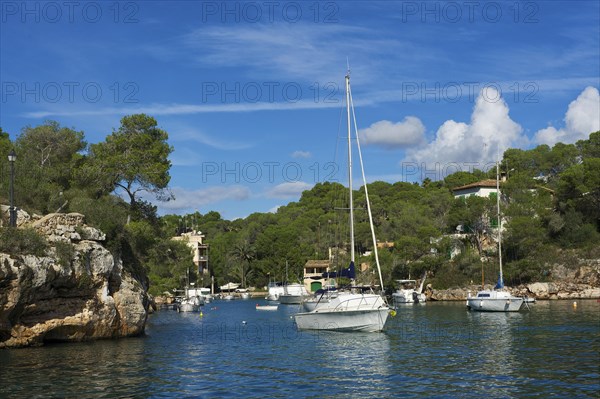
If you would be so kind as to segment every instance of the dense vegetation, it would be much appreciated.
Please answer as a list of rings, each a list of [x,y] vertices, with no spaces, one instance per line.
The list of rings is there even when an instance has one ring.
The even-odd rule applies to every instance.
[[[264,286],[269,279],[283,280],[287,262],[289,280],[299,279],[307,259],[327,259],[330,248],[334,249],[336,265],[341,266],[347,263],[348,214],[339,208],[345,206],[347,191],[339,183],[320,183],[302,194],[300,200],[279,208],[276,213],[255,213],[244,219],[226,221],[216,212],[158,216],[154,205],[140,198],[142,191],[162,202],[173,198],[168,188],[170,168],[168,134],[159,128],[155,119],[145,115],[133,115],[122,118],[121,126],[100,143],[88,145],[82,133],[50,121],[38,127],[25,127],[14,143],[0,130],[0,159],[4,160],[12,147],[17,151],[16,204],[31,213],[78,212],[85,214],[88,223],[107,233],[107,245],[132,271],[149,276],[151,293],[158,294],[181,286],[188,268],[200,284],[208,286],[210,277],[194,275],[191,255],[185,244],[169,239],[178,231],[195,228],[204,233],[210,246],[210,271],[218,285],[234,280],[249,286]],[[512,285],[550,278],[550,264],[558,259],[592,256],[599,257],[600,239],[600,132],[594,132],[589,138],[570,145],[560,143],[551,148],[543,145],[530,150],[510,149],[505,152],[500,167],[509,177],[502,187],[502,203],[505,225],[503,253],[506,283]],[[471,197],[454,200],[452,188],[495,176],[496,170],[476,172],[457,172],[440,181],[423,180],[422,184],[373,182],[368,188],[378,240],[394,244],[379,251],[385,280],[420,276],[423,271],[430,271],[430,281],[438,288],[481,281],[482,270],[488,283],[496,279],[497,255],[495,243],[495,198]],[[357,250],[360,254],[359,263],[374,264],[363,188],[355,192]],[[8,163],[1,161],[0,202],[8,203]],[[18,242],[5,229],[0,232],[1,248],[7,247],[12,253]],[[375,279],[371,269],[360,276],[360,282],[367,283]],[[467,234],[457,235],[457,225]]]

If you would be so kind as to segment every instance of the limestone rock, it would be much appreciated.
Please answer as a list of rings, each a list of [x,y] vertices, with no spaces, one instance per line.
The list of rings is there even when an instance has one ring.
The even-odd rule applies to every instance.
[[[104,233],[97,229],[89,226],[82,226],[79,230],[79,234],[81,235],[81,239],[87,240],[98,241],[104,241],[106,240],[106,236]]]
[[[63,241],[72,246],[73,251],[59,257],[55,248],[51,248],[45,257],[29,255],[12,256],[0,253],[0,348],[39,345],[53,341],[78,341],[139,335],[144,332],[149,302],[145,284],[128,272],[119,259],[115,259],[111,253],[98,242],[105,238],[104,234],[96,229],[83,225],[83,214],[51,214],[31,224],[36,230],[45,234],[49,242]]]
[[[538,283],[528,284],[527,288],[534,298],[541,299],[547,299],[549,295],[549,292],[548,283],[544,283],[536,282]]]

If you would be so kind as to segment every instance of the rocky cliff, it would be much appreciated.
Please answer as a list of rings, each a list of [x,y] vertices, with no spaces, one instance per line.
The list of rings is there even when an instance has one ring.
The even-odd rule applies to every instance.
[[[0,254],[0,348],[39,345],[54,341],[76,341],[133,336],[143,334],[148,312],[148,298],[145,286],[124,269],[122,262],[114,257],[102,244],[106,237],[101,231],[85,225],[83,214],[50,214],[27,225],[43,235],[50,244],[45,256]]]

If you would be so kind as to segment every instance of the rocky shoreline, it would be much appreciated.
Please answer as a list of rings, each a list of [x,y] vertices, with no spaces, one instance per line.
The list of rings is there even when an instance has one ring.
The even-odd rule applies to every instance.
[[[552,268],[552,274],[555,280],[551,282],[539,282],[513,287],[506,287],[514,296],[533,298],[537,300],[582,299],[600,299],[600,259],[592,260],[580,260],[580,266],[573,269],[568,269],[562,265],[554,265]],[[466,287],[458,287],[442,290],[432,288],[431,285],[427,285],[425,293],[429,301],[465,301],[469,293],[473,295],[481,289],[481,285],[473,285]],[[486,285],[485,289],[493,290],[493,285]]]
[[[558,283],[534,283],[526,286],[510,287],[506,288],[515,296],[532,298],[538,300],[588,299],[600,299],[600,288],[588,286],[584,284],[575,286]],[[443,290],[438,290],[434,289],[426,291],[426,296],[429,301],[465,301],[469,293],[474,296],[477,291],[481,290],[481,286],[472,286],[465,288],[454,288]],[[485,289],[493,289],[493,285],[486,285]]]

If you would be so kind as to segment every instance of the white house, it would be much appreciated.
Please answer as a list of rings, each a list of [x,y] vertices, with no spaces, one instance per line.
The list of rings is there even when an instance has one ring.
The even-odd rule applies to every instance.
[[[481,197],[488,198],[492,194],[497,195],[497,187],[495,179],[488,179],[477,182],[454,188],[452,191],[455,198],[462,198],[474,195]]]

